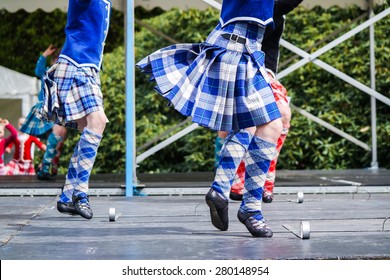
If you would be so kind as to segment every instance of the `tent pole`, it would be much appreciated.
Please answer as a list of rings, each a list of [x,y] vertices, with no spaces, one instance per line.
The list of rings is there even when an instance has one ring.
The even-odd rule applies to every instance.
[[[377,138],[376,115],[376,101],[375,97],[371,96],[371,125],[372,149],[371,147],[372,152],[371,169],[378,169],[378,151]],[[375,37],[374,39],[375,30],[374,23],[370,27],[370,71],[371,87],[374,91],[376,87],[375,82]],[[374,5],[373,0],[368,0],[369,10],[369,16],[371,19],[374,15]]]
[[[371,169],[378,169],[377,152],[377,129],[376,102],[376,98],[371,95],[371,120],[372,142],[372,156]],[[374,36],[375,30],[374,24],[372,24],[369,29],[370,51],[370,79],[371,89],[376,90],[375,69],[375,40]],[[372,18],[374,15],[373,4],[373,0],[369,0],[369,18]]]
[[[126,185],[125,196],[132,196],[137,183],[136,174],[135,151],[135,97],[134,64],[134,5],[133,0],[126,0],[125,15],[126,26],[125,31],[126,63],[126,103],[126,173]]]

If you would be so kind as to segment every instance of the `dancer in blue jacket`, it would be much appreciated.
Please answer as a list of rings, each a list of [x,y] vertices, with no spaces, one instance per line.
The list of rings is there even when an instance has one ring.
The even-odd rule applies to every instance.
[[[232,182],[239,164],[243,159],[246,167],[245,184],[245,191],[238,214],[238,218],[254,237],[271,237],[273,233],[265,221],[261,207],[264,182],[272,159],[274,155],[277,141],[282,131],[281,116],[274,97],[264,65],[264,54],[261,50],[261,44],[267,24],[273,26],[273,0],[223,0],[219,23],[204,42],[199,44],[176,44],[157,51],[140,61],[137,65],[157,83],[156,89],[164,97],[169,100],[176,110],[186,116],[191,116],[193,122],[216,131],[230,131],[221,152],[221,156],[211,188],[206,196],[206,203],[210,208],[211,222],[217,228],[223,231],[227,230],[229,225],[228,210],[228,199]]]
[[[89,201],[88,191],[89,187],[89,179],[105,126],[108,121],[103,108],[103,98],[100,86],[100,79],[99,75],[102,63],[104,46],[109,27],[111,4],[110,0],[69,0],[67,23],[65,30],[66,39],[57,63],[48,70],[43,77],[44,85],[44,105],[40,112],[41,116],[58,124],[78,129],[82,133],[70,161],[65,183],[56,208],[63,213],[78,214],[87,219],[91,219],[93,214]]]

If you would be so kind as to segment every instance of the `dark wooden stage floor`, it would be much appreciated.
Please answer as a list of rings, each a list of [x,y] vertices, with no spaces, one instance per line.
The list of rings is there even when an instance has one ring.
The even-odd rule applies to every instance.
[[[41,182],[33,178],[0,178],[0,260],[104,260],[210,260],[238,259],[245,260],[272,259],[276,260],[337,259],[390,259],[390,171],[353,170],[349,171],[308,171],[302,172],[280,171],[275,199],[272,204],[262,204],[265,216],[275,235],[268,239],[254,239],[236,218],[239,202],[231,201],[229,209],[230,227],[227,232],[220,232],[211,225],[208,208],[204,201],[204,195],[213,174],[161,175],[139,175],[140,183],[145,185],[142,191],[148,196],[124,197],[124,178],[118,175],[106,176],[94,176],[91,182],[91,204],[95,215],[92,220],[85,220],[79,217],[60,214],[55,207],[63,177],[51,182]],[[302,239],[298,236],[302,220],[310,223],[310,239]],[[109,221],[109,208],[116,208],[117,221]],[[304,191],[304,203],[296,203],[297,191]]]

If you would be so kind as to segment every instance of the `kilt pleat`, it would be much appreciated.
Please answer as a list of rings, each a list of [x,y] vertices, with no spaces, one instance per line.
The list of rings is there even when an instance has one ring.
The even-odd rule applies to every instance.
[[[54,123],[52,122],[45,121],[45,120],[37,117],[37,116],[43,105],[43,101],[39,101],[32,107],[23,124],[20,129],[23,132],[27,134],[35,136],[39,136],[44,134],[53,127]]]
[[[94,68],[78,67],[64,59],[60,59],[43,75],[44,89],[44,99],[42,107],[37,116],[47,121],[51,121],[57,124],[73,128],[77,128],[77,123],[76,121],[91,113],[99,110],[104,111],[103,106],[103,96],[100,87],[100,79],[99,74]]]

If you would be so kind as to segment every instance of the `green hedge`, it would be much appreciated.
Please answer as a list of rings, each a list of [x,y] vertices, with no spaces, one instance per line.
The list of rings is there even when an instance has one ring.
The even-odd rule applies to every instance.
[[[287,89],[294,105],[300,107],[330,123],[368,144],[371,142],[370,119],[370,97],[313,64],[309,64],[280,80]],[[294,111],[290,131],[278,163],[278,168],[291,169],[341,169],[370,167],[372,153],[368,152],[298,114]],[[123,37],[123,15],[115,10],[107,43],[103,71],[101,75],[106,112],[110,122],[107,126],[94,169],[94,173],[124,173],[125,163],[125,80]],[[61,40],[66,17],[64,13],[58,11],[48,14],[40,11],[30,14],[20,11],[14,15],[1,10],[0,23],[0,53],[1,65],[32,75],[37,57],[49,43],[62,44]],[[284,38],[299,47],[313,52],[336,37],[326,38],[341,27],[347,26],[347,31],[364,21],[352,22],[366,12],[356,7],[345,9],[334,7],[327,10],[317,7],[309,11],[299,8],[288,16]],[[215,132],[200,128],[140,163],[137,172],[171,172],[204,171],[213,169]],[[136,69],[136,143],[138,148],[186,119],[167,105],[167,101],[155,92],[147,77]],[[218,22],[218,11],[211,9],[204,11],[193,10],[183,11],[175,9],[165,12],[158,9],[150,12],[137,8],[135,15],[152,27],[180,42],[202,42]],[[320,59],[368,86],[370,82],[368,35],[368,29],[364,31],[324,54]],[[390,98],[389,51],[389,16],[375,25],[376,53],[376,90]],[[390,168],[390,124],[389,107],[377,101],[378,147],[379,167]],[[155,35],[143,27],[136,25],[135,42],[136,61],[154,51],[171,43]],[[71,131],[65,146],[61,173],[66,172],[67,163],[78,138],[76,131]],[[281,58],[281,70],[299,60],[290,52],[282,47]],[[389,6],[385,5],[376,9],[376,14]],[[320,40],[326,40],[321,45],[313,45]],[[287,66],[283,66],[283,61],[292,60]],[[145,149],[136,152],[142,153]]]

